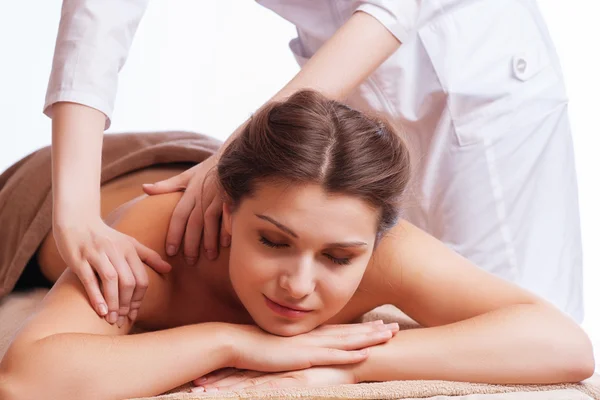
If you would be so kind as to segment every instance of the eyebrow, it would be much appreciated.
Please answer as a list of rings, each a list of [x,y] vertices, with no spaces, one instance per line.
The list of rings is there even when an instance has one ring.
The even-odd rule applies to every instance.
[[[297,239],[298,235],[292,230],[286,226],[277,221],[272,218],[265,215],[259,214],[255,214],[255,216],[263,220],[267,221],[271,223],[281,230]],[[351,241],[349,242],[338,242],[330,243],[326,244],[326,247],[332,247],[343,248],[363,246],[367,246],[367,243],[360,241]]]

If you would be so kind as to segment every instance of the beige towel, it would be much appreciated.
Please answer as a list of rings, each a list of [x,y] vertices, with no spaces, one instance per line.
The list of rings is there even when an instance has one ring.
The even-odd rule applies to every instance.
[[[51,188],[51,152],[48,146],[29,155],[12,166],[0,175],[0,299],[11,292],[23,270],[51,228],[52,197]],[[210,156],[221,146],[220,142],[208,136],[186,132],[162,132],[158,133],[137,133],[104,135],[101,178],[102,183],[133,171],[154,165],[172,163],[198,163]]]
[[[291,400],[306,399],[330,400],[337,399],[412,399],[433,398],[437,400],[451,400],[446,396],[452,396],[452,400],[584,400],[594,399],[600,400],[600,376],[596,375],[590,379],[578,384],[542,385],[495,385],[440,381],[401,381],[337,386],[318,388],[295,388],[272,390],[194,394],[186,392],[189,387],[183,387],[181,392],[147,398],[142,400],[243,399],[287,399]],[[28,293],[13,293],[0,301],[0,359],[2,358],[11,339],[21,325],[32,312],[47,292],[44,288]],[[398,321],[404,330],[418,326],[393,306],[383,306],[364,315],[363,320],[371,320],[382,319],[387,322]]]

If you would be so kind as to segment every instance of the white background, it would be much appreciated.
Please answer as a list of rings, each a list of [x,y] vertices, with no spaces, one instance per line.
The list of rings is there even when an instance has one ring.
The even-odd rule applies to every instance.
[[[247,117],[291,78],[298,69],[287,47],[288,41],[295,36],[295,29],[287,22],[250,0],[156,0],[151,2],[139,29],[128,61],[120,76],[120,85],[111,132],[174,129],[184,129],[205,133],[224,139]],[[580,200],[584,246],[584,268],[586,317],[583,326],[593,339],[596,349],[596,359],[600,361],[600,243],[600,213],[597,208],[600,203],[600,143],[598,126],[600,82],[600,58],[599,51],[600,26],[597,22],[599,7],[596,1],[573,0],[538,0],[561,58],[569,96],[580,189]],[[51,64],[61,5],[60,0],[37,0],[17,1],[1,0],[0,8],[0,171],[35,149],[51,143],[50,120],[41,113]]]

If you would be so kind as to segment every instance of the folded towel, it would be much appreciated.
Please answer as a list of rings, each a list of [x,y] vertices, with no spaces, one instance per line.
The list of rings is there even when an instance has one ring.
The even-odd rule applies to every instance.
[[[0,299],[10,293],[26,265],[51,229],[52,217],[51,171],[50,167],[51,153],[50,147],[45,147],[27,156],[6,170],[0,177],[0,245]],[[162,132],[150,133],[109,134],[104,136],[102,159],[101,184],[110,180],[136,170],[159,164],[176,163],[198,163],[210,156],[221,146],[220,142],[208,136],[186,132]]]

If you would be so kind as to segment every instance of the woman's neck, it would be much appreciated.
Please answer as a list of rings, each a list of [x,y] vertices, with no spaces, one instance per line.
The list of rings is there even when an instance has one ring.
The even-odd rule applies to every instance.
[[[197,263],[191,267],[182,260],[173,271],[177,273],[174,289],[176,295],[184,297],[183,301],[187,300],[198,305],[202,315],[208,306],[221,310],[226,309],[229,319],[233,318],[243,323],[252,323],[252,319],[238,297],[231,283],[229,272],[229,248],[221,248],[218,258],[210,261],[202,250]]]

